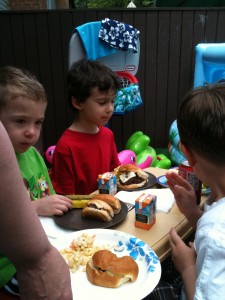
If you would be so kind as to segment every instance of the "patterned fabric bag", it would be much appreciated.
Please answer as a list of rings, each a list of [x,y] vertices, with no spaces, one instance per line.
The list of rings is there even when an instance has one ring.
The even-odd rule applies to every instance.
[[[114,103],[114,115],[121,115],[134,110],[138,107],[142,105],[142,99],[140,94],[139,85],[137,80],[135,76],[128,72],[124,72],[120,71],[122,72],[117,72],[115,73],[119,76],[121,83],[121,87],[117,92]]]

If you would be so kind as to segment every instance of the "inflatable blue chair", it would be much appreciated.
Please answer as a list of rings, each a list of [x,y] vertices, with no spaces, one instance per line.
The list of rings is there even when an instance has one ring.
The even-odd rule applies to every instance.
[[[194,87],[202,86],[208,83],[214,83],[218,81],[225,80],[225,43],[201,43],[196,46],[196,58],[194,76]]]
[[[220,81],[225,81],[225,43],[201,43],[196,46],[196,55],[194,75],[194,82],[193,87],[196,88],[204,85],[210,83],[214,83]],[[179,134],[176,119],[170,127],[169,138],[170,143],[169,147],[169,151],[171,156],[172,163],[179,165],[185,158],[180,149],[179,144]]]

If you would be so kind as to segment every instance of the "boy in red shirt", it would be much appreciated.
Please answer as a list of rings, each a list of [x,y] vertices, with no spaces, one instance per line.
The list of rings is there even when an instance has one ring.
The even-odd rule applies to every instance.
[[[57,193],[65,195],[74,194],[88,194],[94,192],[97,188],[97,181],[98,175],[113,170],[121,164],[119,160],[113,133],[110,129],[103,126],[108,122],[112,115],[114,110],[114,98],[119,85],[118,79],[114,72],[107,67],[95,61],[91,61],[83,59],[75,63],[71,68],[67,76],[68,98],[69,104],[72,108],[74,112],[74,120],[70,127],[66,129],[56,146],[53,157],[51,178],[54,188]]]

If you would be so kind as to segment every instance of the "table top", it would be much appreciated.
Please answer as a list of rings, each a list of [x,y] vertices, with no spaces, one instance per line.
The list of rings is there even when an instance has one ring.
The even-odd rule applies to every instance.
[[[148,230],[141,229],[135,226],[135,210],[133,209],[129,211],[126,218],[120,223],[111,228],[111,229],[122,231],[134,236],[142,240],[150,246],[155,252],[158,256],[161,262],[170,254],[169,233],[170,229],[173,227],[184,240],[187,237],[193,232],[193,228],[189,224],[187,220],[183,214],[179,210],[175,202],[169,213],[161,212],[156,213],[156,221],[154,225]],[[61,236],[64,236],[71,233],[72,231],[57,225],[54,221],[52,217],[40,217],[40,220],[47,235],[50,241],[54,244],[54,241]],[[165,174],[168,171],[164,169],[150,167],[144,170],[151,173],[158,177]],[[151,188],[159,188],[161,187],[157,184]]]
[[[123,231],[137,237],[147,243],[156,253],[162,262],[170,253],[169,236],[169,232],[172,227],[177,231],[180,236],[184,239],[189,236],[193,229],[189,224],[187,220],[183,214],[179,210],[175,202],[169,213],[158,212],[156,216],[156,221],[150,230],[146,230],[135,227],[134,223],[135,219],[135,211],[134,209],[129,212],[125,220],[121,223],[113,227],[113,229]],[[163,169],[150,167],[144,170],[153,174],[157,177],[165,174],[167,170]],[[156,186],[153,187],[156,188]]]

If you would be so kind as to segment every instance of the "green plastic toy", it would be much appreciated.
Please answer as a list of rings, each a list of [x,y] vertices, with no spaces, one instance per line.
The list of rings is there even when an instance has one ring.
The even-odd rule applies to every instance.
[[[150,166],[153,167],[168,169],[171,167],[171,162],[169,158],[167,156],[163,154],[158,154],[157,156],[155,149],[150,146],[150,137],[146,135],[141,131],[137,131],[131,135],[126,144],[125,149],[133,151],[136,155],[136,163],[137,165],[142,163],[146,160],[149,155],[153,158]]]

